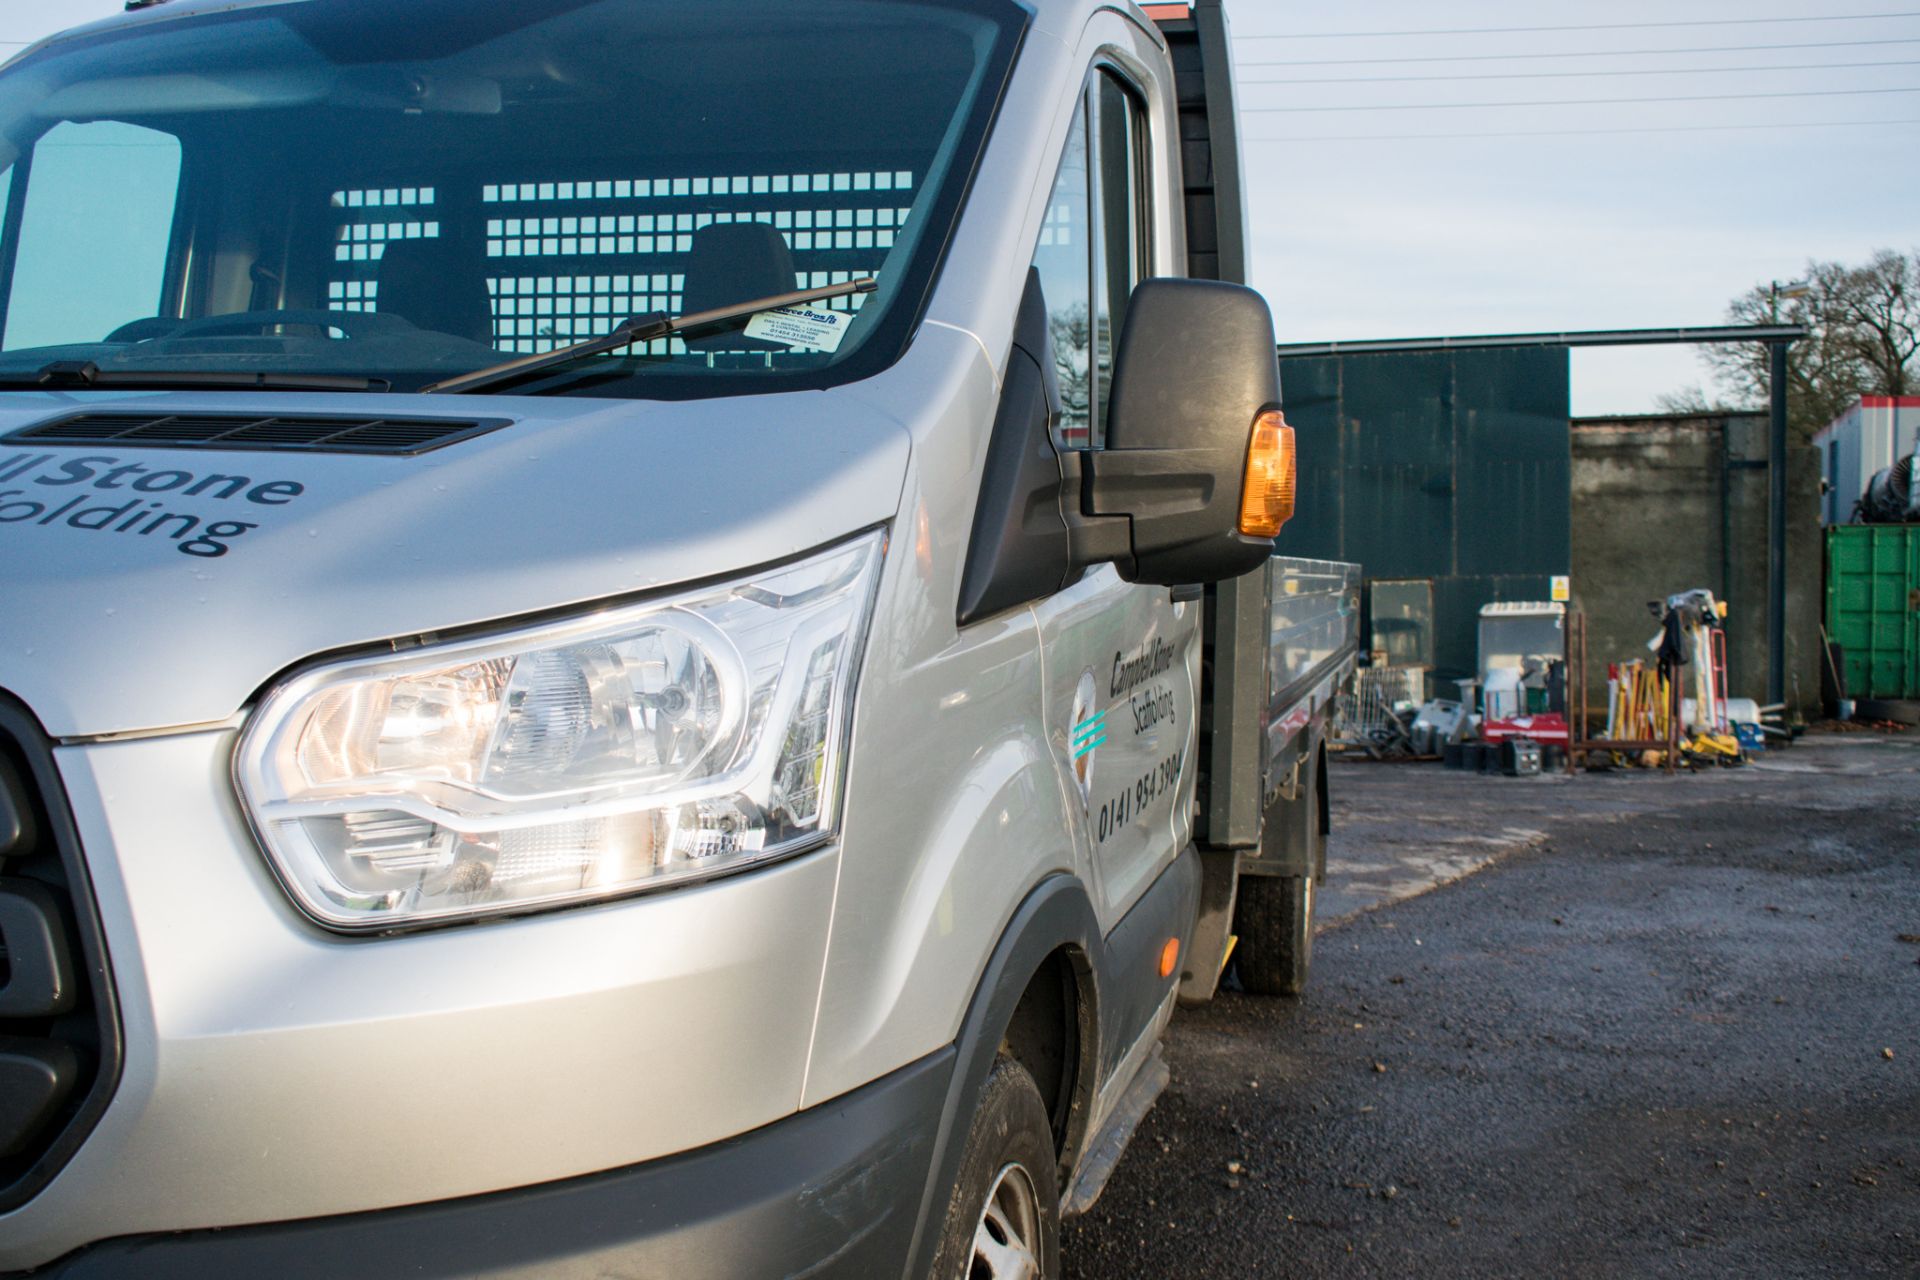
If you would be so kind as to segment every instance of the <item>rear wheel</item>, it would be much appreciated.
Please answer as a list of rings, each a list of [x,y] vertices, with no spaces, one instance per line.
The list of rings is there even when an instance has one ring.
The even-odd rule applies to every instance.
[[[1250,993],[1295,997],[1304,991],[1310,972],[1317,873],[1323,868],[1325,843],[1320,818],[1320,779],[1317,759],[1304,773],[1294,799],[1278,801],[1267,811],[1263,839],[1263,857],[1274,859],[1290,869],[1307,869],[1308,875],[1242,875],[1237,888],[1234,925],[1238,940],[1235,950],[1241,986]]]
[[[1311,963],[1315,886],[1313,877],[1246,876],[1239,883],[1234,925],[1238,940],[1234,953],[1242,986],[1250,993],[1293,997],[1301,994],[1307,985]]]
[[[969,1134],[932,1274],[938,1280],[1051,1280],[1059,1274],[1058,1181],[1051,1126],[1037,1087],[1026,1070],[1011,1059],[999,1059],[986,1083]]]

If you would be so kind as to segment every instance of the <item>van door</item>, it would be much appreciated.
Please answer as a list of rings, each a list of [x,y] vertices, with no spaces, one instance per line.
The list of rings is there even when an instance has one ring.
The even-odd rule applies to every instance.
[[[1035,607],[1041,633],[1050,738],[1082,816],[1075,839],[1105,929],[1110,930],[1190,839],[1200,648],[1200,602],[1174,602],[1168,589],[1131,586],[1104,565]],[[1052,352],[1063,404],[1055,441],[1062,450],[1102,448],[1112,361],[1129,297],[1151,263],[1150,171],[1142,99],[1114,68],[1100,68],[1087,81],[1034,258],[1048,306]]]

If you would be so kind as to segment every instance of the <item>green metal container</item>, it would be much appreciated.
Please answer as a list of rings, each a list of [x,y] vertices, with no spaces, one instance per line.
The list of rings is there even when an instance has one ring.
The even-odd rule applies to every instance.
[[[1920,525],[1857,525],[1830,527],[1827,537],[1826,624],[1830,640],[1842,649],[1844,678],[1850,698],[1920,700]]]

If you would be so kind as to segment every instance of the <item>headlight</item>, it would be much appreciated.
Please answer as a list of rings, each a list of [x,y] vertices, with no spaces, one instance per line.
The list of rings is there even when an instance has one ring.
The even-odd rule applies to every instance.
[[[798,563],[740,581],[562,623],[308,671],[270,694],[248,724],[235,764],[239,787],[274,867],[301,907],[322,923],[342,929],[379,929],[593,900],[739,869],[814,847],[833,835],[855,666],[863,643],[884,543],[877,532]]]

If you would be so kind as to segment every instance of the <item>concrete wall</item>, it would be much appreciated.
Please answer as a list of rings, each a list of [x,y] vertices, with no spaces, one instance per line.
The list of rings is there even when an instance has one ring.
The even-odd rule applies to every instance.
[[[1728,650],[1731,695],[1765,701],[1767,670],[1768,497],[1767,420],[1763,414],[1698,417],[1662,416],[1574,420],[1572,435],[1572,568],[1575,603],[1588,614],[1589,689],[1597,720],[1604,715],[1607,663],[1651,656],[1644,644],[1658,629],[1647,603],[1702,586],[1729,603]],[[1787,695],[1810,715],[1818,711],[1821,583],[1820,466],[1816,450],[1800,447],[1789,458]]]

